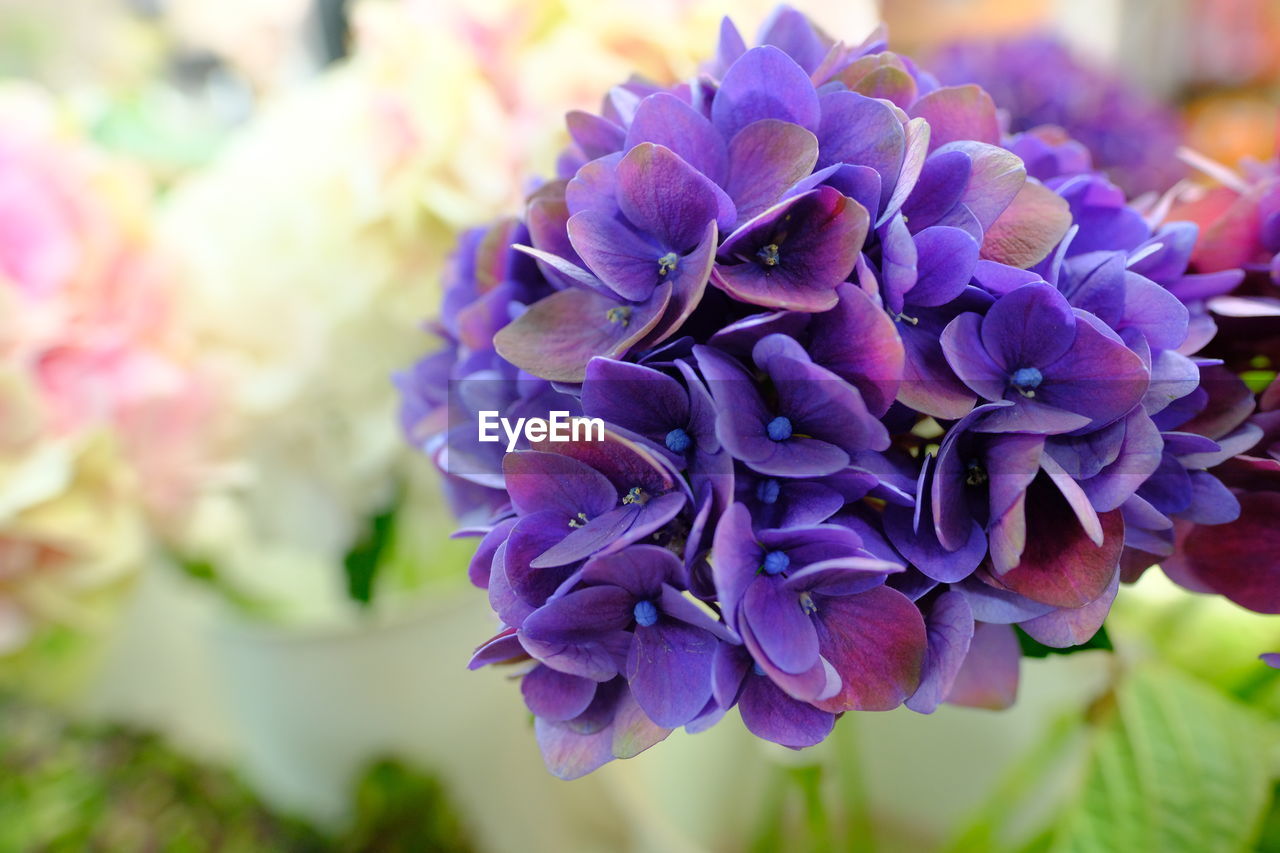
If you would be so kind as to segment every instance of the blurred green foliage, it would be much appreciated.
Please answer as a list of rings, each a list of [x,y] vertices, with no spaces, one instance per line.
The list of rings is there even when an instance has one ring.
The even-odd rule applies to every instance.
[[[1258,661],[1258,653],[1280,645],[1274,618],[1248,613],[1221,599],[1186,594],[1155,574],[1141,583],[1144,593],[1119,598],[1108,622],[1114,644],[1110,683],[1082,712],[1070,711],[1048,726],[1039,743],[1015,762],[986,804],[948,846],[951,853],[1097,853],[1143,851],[1166,853],[1280,853],[1280,672]],[[1024,818],[1038,809],[1044,817],[1029,828]]]
[[[184,758],[154,736],[112,727],[76,725],[41,707],[6,697],[0,700],[0,851],[173,851],[177,853],[260,851],[267,853],[326,853],[330,851],[434,851],[464,853],[473,848],[439,781],[391,761],[376,762],[360,780],[355,791],[354,816],[348,828],[333,836],[268,809],[231,773]]]

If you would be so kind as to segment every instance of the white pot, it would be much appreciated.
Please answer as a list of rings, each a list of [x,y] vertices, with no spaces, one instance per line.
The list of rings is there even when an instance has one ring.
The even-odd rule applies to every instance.
[[[227,620],[217,629],[215,648],[233,718],[240,732],[242,765],[257,790],[274,805],[333,826],[348,816],[352,785],[360,770],[374,758],[392,756],[438,773],[482,848],[498,851],[617,850],[629,833],[621,812],[603,779],[594,777],[567,783],[551,777],[544,769],[517,686],[496,669],[470,673],[466,668],[468,657],[491,623],[483,596],[468,588],[440,594],[420,613],[370,625],[321,630],[283,629]]]

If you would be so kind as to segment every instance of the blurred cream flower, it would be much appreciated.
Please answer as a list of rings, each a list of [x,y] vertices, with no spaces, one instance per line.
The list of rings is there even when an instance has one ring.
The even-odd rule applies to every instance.
[[[389,505],[396,487],[392,471],[405,464],[394,422],[390,371],[410,356],[419,336],[414,323],[433,299],[432,231],[401,231],[392,226],[369,115],[374,103],[358,68],[348,68],[329,75],[275,105],[231,145],[211,168],[176,188],[160,216],[165,241],[185,267],[195,347],[228,396],[210,425],[226,465],[220,478],[207,484],[181,544],[188,556],[206,561],[241,593],[292,618],[329,618],[347,610],[342,560],[373,516]]]
[[[89,594],[138,568],[152,530],[178,520],[200,474],[195,427],[208,403],[208,388],[187,366],[189,359],[173,309],[170,270],[152,246],[147,223],[148,187],[136,172],[94,150],[77,137],[48,98],[30,87],[0,86],[0,409],[0,652],[20,646],[40,620],[87,625]]]
[[[722,9],[712,2],[660,0],[643,4],[494,0],[449,4],[410,0],[365,3],[357,8],[353,59],[269,106],[210,169],[176,188],[161,216],[165,240],[186,263],[196,344],[229,395],[213,425],[229,464],[222,479],[206,489],[183,544],[188,555],[206,561],[239,592],[292,619],[336,619],[351,610],[341,561],[375,516],[392,502],[397,476],[409,471],[411,501],[399,511],[413,522],[399,527],[419,540],[418,561],[440,564],[448,525],[429,471],[401,446],[390,374],[421,350],[422,334],[416,322],[438,304],[438,274],[456,231],[518,205],[529,170],[549,171],[564,138],[561,117],[569,109],[592,106],[605,90],[635,70],[664,81],[694,72],[694,59],[715,43]],[[751,0],[761,18],[773,2]]]
[[[708,0],[481,0],[367,0],[355,8],[356,60],[376,96],[375,121],[380,127],[382,163],[390,179],[390,198],[417,202],[419,212],[452,229],[472,225],[517,206],[529,188],[522,183],[528,174],[551,174],[555,156],[566,140],[562,117],[569,109],[596,109],[609,88],[635,74],[665,84],[690,76],[715,44],[726,5]],[[817,0],[800,5],[820,24],[849,38],[861,38],[875,26],[876,14],[872,2]],[[741,24],[760,23],[777,4],[775,0],[739,0],[732,10]]]

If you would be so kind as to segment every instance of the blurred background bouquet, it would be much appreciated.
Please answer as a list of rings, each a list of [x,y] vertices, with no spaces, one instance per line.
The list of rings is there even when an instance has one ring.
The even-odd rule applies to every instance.
[[[0,297],[3,301],[3,496],[0,500],[0,634],[4,651],[16,650],[42,625],[103,630],[93,606],[96,597],[139,569],[149,550],[159,541],[177,534],[204,474],[203,423],[216,404],[214,384],[200,367],[184,328],[174,263],[153,239],[148,182],[143,172],[87,143],[51,98],[34,88],[12,83],[0,91]]]

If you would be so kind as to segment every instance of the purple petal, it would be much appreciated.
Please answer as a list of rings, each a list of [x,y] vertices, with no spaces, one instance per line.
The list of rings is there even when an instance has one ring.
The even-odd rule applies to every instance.
[[[617,357],[627,352],[659,322],[671,297],[671,284],[664,284],[644,303],[637,305],[622,304],[592,291],[572,288],[556,292],[535,303],[494,337],[494,345],[498,353],[509,362],[538,377],[559,382],[580,383],[584,378],[586,365],[593,356]]]
[[[968,387],[981,396],[989,400],[1001,400],[1008,382],[1005,368],[993,360],[982,340],[983,318],[976,313],[965,313],[955,318],[944,330],[941,337],[941,346],[947,362],[958,378]]]
[[[986,260],[980,259],[975,266],[973,277],[974,283],[993,294],[1002,295],[1027,284],[1043,281],[1037,273]]]
[[[520,642],[515,628],[507,628],[482,644],[475,650],[468,664],[468,669],[474,670],[490,664],[501,663],[511,663],[530,660],[528,656]]]
[[[564,199],[567,211],[570,216],[586,210],[592,210],[608,215],[616,215],[620,213],[617,202],[617,168],[624,154],[620,151],[592,161],[582,166],[567,183],[564,190]],[[534,243],[539,248],[554,252],[558,246],[545,246],[540,243]]]
[[[581,512],[592,518],[610,509],[617,503],[616,489],[605,476],[586,463],[565,455],[538,451],[517,451],[504,455],[503,464],[505,483],[515,510],[523,515],[546,511],[560,513],[566,525]]]
[[[630,150],[617,166],[618,204],[623,214],[640,230],[655,237],[665,248],[684,253],[698,244],[704,236],[708,222],[715,221],[724,229],[731,228],[736,218],[732,210],[725,212],[724,205],[733,206],[718,186],[668,148],[650,143],[641,143]]]
[[[787,590],[773,578],[760,575],[747,588],[743,599],[741,617],[754,635],[765,657],[776,667],[787,673],[798,674],[809,671],[818,660],[819,650],[818,635],[810,618],[801,607],[798,594]]]
[[[683,493],[674,492],[653,497],[643,504],[627,504],[595,517],[571,532],[532,561],[534,567],[539,568],[565,565],[601,552],[612,552],[638,541],[659,529],[677,515],[688,500]]]
[[[836,718],[834,714],[820,710],[808,703],[793,699],[766,677],[749,674],[739,700],[739,710],[745,727],[757,737],[795,749],[816,745],[826,738],[833,729]]]
[[[667,737],[671,730],[656,725],[650,720],[640,707],[631,691],[628,691],[620,698],[612,726],[611,750],[615,758],[624,759],[634,757]]]
[[[714,124],[726,138],[731,138],[744,127],[758,120],[770,118],[788,121],[816,132],[821,114],[818,97],[806,72],[792,59],[776,47],[762,46],[747,51],[728,69],[712,102],[711,117]]]
[[[1047,284],[1030,284],[1019,288],[997,300],[983,320],[981,330],[983,345],[995,364],[1009,372],[1025,367],[1043,367],[1056,361],[1068,353],[1076,334],[1076,319],[1068,302],[1057,289]]]
[[[744,621],[741,632],[743,646],[763,672],[781,689],[789,695],[801,701],[812,702],[834,695],[839,690],[840,678],[829,662],[819,656],[811,669],[799,674],[787,673],[770,661],[748,625]]]
[[[730,262],[717,264],[712,276],[716,284],[735,298],[755,304],[801,311],[825,311],[837,304],[836,288],[852,273],[868,229],[867,210],[828,186],[786,200],[758,215],[729,236],[720,248],[720,258]]]
[[[611,747],[612,733],[606,729],[587,734],[579,734],[564,724],[536,717],[534,722],[536,739],[548,771],[559,779],[570,780],[582,777],[613,760]]]
[[[1052,605],[1037,602],[1007,590],[991,585],[979,574],[964,580],[953,589],[958,589],[965,594],[974,618],[979,621],[1000,624],[1021,623],[1045,614],[1054,609]]]
[[[737,702],[745,677],[752,667],[753,661],[744,646],[721,643],[716,648],[713,654],[712,684],[714,701],[721,707],[727,709]]]
[[[918,249],[901,215],[895,215],[884,225],[877,229],[881,247],[881,278],[886,308],[893,314],[899,314],[904,307],[905,293],[915,285],[918,273]]]
[[[904,507],[887,506],[883,514],[885,531],[890,540],[909,562],[930,578],[945,583],[957,582],[975,570],[987,553],[987,541],[981,526],[971,519],[968,524],[969,534],[957,550],[948,550],[937,539],[929,504],[922,507],[922,520],[917,529],[913,527],[914,510]]]
[[[594,358],[587,365],[581,397],[584,415],[596,417],[644,436],[660,440],[675,427],[686,428],[690,420],[688,391],[675,379],[657,370],[639,365],[603,358]]]
[[[871,98],[884,100],[904,109],[917,99],[918,88],[915,78],[907,71],[900,58],[886,52],[875,56],[864,57],[840,74],[852,91]],[[867,68],[866,73],[859,75],[853,68],[865,62],[871,63],[873,67]],[[849,82],[854,77],[858,78]]]
[[[915,313],[915,325],[900,320],[896,325],[905,353],[902,382],[899,388],[898,400],[911,409],[945,420],[956,420],[968,414],[976,401],[975,396],[959,378],[949,365],[941,338],[947,324],[954,317],[948,310],[924,310]]]
[[[745,53],[747,49],[743,38],[730,18],[726,15],[721,21],[715,59],[716,68],[726,69]]]
[[[906,149],[906,136],[901,122],[891,107],[876,99],[852,92],[837,92],[825,93],[821,98],[822,120],[817,132],[819,143],[818,167],[841,163],[869,166],[880,174],[882,181],[882,203],[888,201],[902,168]]]
[[[1280,516],[1280,491],[1239,494],[1240,514],[1236,521],[1223,525],[1191,527],[1182,538],[1177,556],[1166,562],[1179,564],[1210,588],[1242,606],[1259,613],[1280,613],[1280,561],[1273,556],[1280,553],[1280,526],[1275,522]],[[1280,472],[1280,463],[1272,463],[1274,471]],[[1259,555],[1273,555],[1270,560]]]
[[[808,17],[798,10],[785,6],[778,6],[761,26],[757,39],[758,44],[777,46],[808,72],[812,72],[823,61],[830,45],[830,39],[819,33]]]
[[[928,644],[919,688],[905,703],[911,710],[926,714],[932,713],[950,692],[968,652],[975,628],[973,615],[965,595],[955,591],[948,591],[939,596],[931,606],[926,621]]]
[[[605,683],[619,674],[619,655],[625,655],[632,636],[624,631],[617,631],[606,634],[598,634],[595,638],[543,639],[526,635],[522,627],[520,637],[521,643],[532,657],[549,667],[564,673]]]
[[[837,713],[849,710],[889,710],[899,705],[918,688],[927,644],[924,620],[914,603],[896,590],[881,586],[858,595],[820,598],[815,616],[823,657],[831,662],[841,678],[840,691],[833,696],[815,703],[820,709]]]
[[[947,213],[959,203],[969,182],[971,162],[967,154],[958,150],[931,153],[924,162],[916,183],[902,205],[901,211],[907,218],[912,229],[918,231],[936,224]]]
[[[494,555],[497,549],[507,538],[517,519],[512,518],[500,522],[487,532],[479,544],[469,564],[468,571],[469,580],[476,586],[483,589],[488,587],[490,572]]]
[[[1025,167],[1017,155],[992,145],[975,141],[958,141],[948,143],[938,148],[937,152],[961,151],[971,159],[971,171],[969,183],[961,201],[974,215],[984,230],[990,227],[1009,205],[1022,187],[1026,177]]]
[[[625,629],[634,621],[633,610],[636,596],[617,586],[605,585],[582,588],[561,597],[552,599],[525,620],[521,630],[521,640],[583,642]]]
[[[1085,533],[1095,545],[1102,545],[1102,528],[1096,512],[1086,495],[1074,478],[1070,475],[1048,454],[1042,454],[1040,461],[1042,470],[1047,474],[1068,504]]]
[[[717,184],[724,184],[730,158],[724,139],[708,120],[683,101],[667,92],[659,92],[647,97],[642,101],[626,134],[625,151],[645,142],[654,143],[666,147]]]
[[[1102,426],[1123,417],[1141,401],[1149,385],[1149,373],[1139,357],[1115,338],[1108,336],[1090,322],[1078,322],[1075,337],[1065,355],[1043,368],[1045,382],[1037,391],[1037,401],[1091,418],[1094,426]]]
[[[1001,710],[1010,707],[1016,699],[1021,655],[1020,645],[1012,627],[979,622],[975,626],[968,654],[956,677],[946,701],[952,704],[996,710]]]
[[[695,352],[701,369],[720,408],[716,429],[719,440],[727,451],[760,473],[787,477],[824,475],[834,473],[848,465],[849,458],[846,452],[828,442],[807,438],[794,438],[776,441],[768,436],[767,425],[775,415],[766,410],[750,378],[736,362],[708,347],[696,347]]]
[[[798,125],[774,119],[765,119],[748,125],[733,136],[728,148],[729,169],[725,189],[736,205],[739,222],[745,221],[758,215],[778,201],[787,190],[811,172],[818,156],[818,142],[813,133]]]
[[[571,137],[578,145],[590,161],[624,149],[626,134],[623,128],[609,120],[594,114],[579,110],[573,110],[566,114],[566,123]]]
[[[713,552],[716,558],[712,563],[713,575],[718,596],[727,623],[732,626],[738,626],[738,608],[762,561],[763,554],[753,532],[750,515],[745,505],[736,502],[724,513],[716,527],[713,544]]]
[[[981,249],[982,258],[1024,269],[1031,267],[1043,260],[1060,243],[1072,224],[1071,212],[1067,203],[1058,195],[1032,179],[1028,179],[994,222],[986,226]]]
[[[796,426],[798,431],[841,448],[851,454],[864,450],[886,450],[889,445],[889,436],[883,424],[870,414],[858,391],[825,369],[809,362],[802,348],[791,338],[781,335],[770,335],[758,342],[753,351],[754,361],[768,372],[776,390],[779,408]]]
[[[1033,485],[1026,504],[1028,535],[1018,564],[999,576],[998,581],[1004,587],[1034,600],[1060,607],[1081,607],[1100,596],[1112,579],[1124,542],[1124,524],[1119,510],[1100,515],[1104,544],[1096,546],[1074,519],[1072,511],[1055,487],[1044,484],[1042,479]]]
[[[968,285],[978,258],[979,247],[970,235],[960,229],[942,226],[936,226],[916,232],[914,236],[918,258],[916,282],[906,295],[907,304],[930,307],[942,305],[955,299]]]
[[[566,226],[573,248],[597,277],[611,290],[623,298],[632,301],[644,301],[663,282],[667,272],[660,260],[668,251],[645,235],[639,234],[613,216],[592,209],[572,215]],[[563,275],[584,284],[582,277],[573,275],[572,269],[552,261],[553,267]]]
[[[1035,640],[1047,646],[1061,648],[1083,644],[1097,633],[1107,616],[1118,590],[1120,573],[1117,567],[1111,582],[1098,598],[1078,608],[1060,608],[1022,623],[1020,627]]]
[[[651,720],[659,726],[671,728],[683,725],[698,715],[711,697],[713,653],[719,642],[707,632],[679,622],[661,620],[651,627],[637,627],[627,664],[627,676],[637,702]]]
[[[1188,509],[1181,513],[1180,518],[1197,524],[1216,525],[1228,523],[1236,520],[1240,514],[1239,500],[1217,477],[1207,471],[1189,471],[1192,490],[1192,500]]]
[[[508,584],[521,601],[533,607],[541,606],[569,576],[571,569],[568,565],[549,569],[532,567],[532,563],[542,554],[562,540],[570,529],[563,516],[554,511],[544,511],[525,516],[514,526],[503,550],[503,567]]]
[[[488,595],[489,604],[503,624],[519,626],[535,608],[517,595],[510,584],[506,571],[505,562],[507,543],[503,542],[496,550],[491,568]]]
[[[975,85],[941,87],[923,96],[912,105],[909,114],[927,120],[931,129],[930,150],[949,143],[962,140],[973,140],[999,146],[1001,139],[1001,132],[994,102],[984,90]]]
[[[554,721],[566,721],[578,716],[587,709],[595,695],[598,682],[559,672],[544,665],[538,665],[521,679],[521,689],[526,705],[535,716]]]
[[[1116,460],[1094,476],[1081,480],[1081,485],[1096,510],[1104,512],[1119,508],[1156,470],[1160,464],[1163,444],[1160,434],[1149,417],[1140,411],[1132,414],[1122,423],[1123,436],[1119,443]]]
[[[1182,345],[1186,337],[1189,315],[1186,306],[1164,287],[1139,275],[1129,274],[1125,276],[1124,299],[1124,312],[1118,329],[1133,328],[1138,329],[1154,349],[1175,349]]]
[[[922,119],[912,119],[905,124],[906,148],[902,166],[900,170],[891,195],[883,207],[883,212],[876,221],[877,225],[883,222],[886,218],[897,214],[910,194],[919,178],[928,154],[931,132],[929,124]],[[919,230],[919,223],[914,230]]]
[[[813,315],[809,328],[811,340],[808,351],[813,360],[857,388],[871,413],[881,416],[887,411],[897,394],[905,356],[903,345],[893,322],[865,292],[850,284],[842,284],[837,288],[838,302],[833,310]]]
[[[1027,490],[1037,478],[1045,440],[1039,436],[1013,434],[989,443],[984,453],[983,466],[987,472],[989,509],[988,536],[992,562],[996,573],[1002,574],[1017,563],[1025,548],[1028,535],[1025,509],[1029,500]],[[990,418],[999,416],[1006,410],[1000,410],[984,417],[983,424]]]
[[[625,590],[637,599],[655,599],[661,595],[664,582],[670,577],[680,572],[680,561],[667,549],[649,545],[635,545],[612,554],[593,557],[583,568],[581,582],[588,584],[611,584]]]
[[[714,264],[719,229],[715,222],[709,222],[702,240],[694,250],[679,258],[674,275],[669,275],[668,280],[672,286],[671,297],[665,308],[659,321],[635,345],[636,349],[653,348],[664,342],[682,326],[701,301]]]
[[[868,210],[869,214],[880,207],[882,180],[878,172],[868,166],[841,164],[827,167],[814,173],[804,180],[800,181],[788,190],[787,196],[797,195],[824,184],[833,188],[856,201]]]

